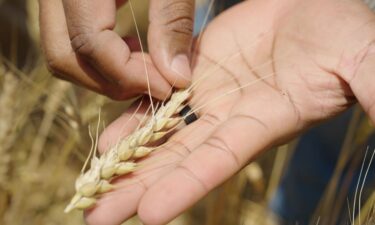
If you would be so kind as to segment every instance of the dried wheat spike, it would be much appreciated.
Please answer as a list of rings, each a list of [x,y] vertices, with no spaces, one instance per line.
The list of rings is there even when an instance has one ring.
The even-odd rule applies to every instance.
[[[75,185],[76,193],[64,211],[67,213],[74,209],[85,209],[94,206],[98,195],[110,191],[114,187],[108,182],[114,177],[131,173],[137,169],[137,165],[134,160],[144,157],[151,153],[156,147],[146,147],[146,145],[159,140],[175,128],[182,119],[178,114],[184,104],[189,98],[191,93],[189,89],[177,91],[173,94],[168,102],[160,107],[152,118],[151,118],[141,127],[128,136],[117,143],[109,150],[99,157],[94,156],[91,160],[90,169],[79,176],[76,181]]]

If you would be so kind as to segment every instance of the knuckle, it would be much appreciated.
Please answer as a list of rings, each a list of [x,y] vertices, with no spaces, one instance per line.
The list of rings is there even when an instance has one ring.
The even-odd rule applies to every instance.
[[[95,43],[94,45],[95,40],[95,36],[93,33],[87,32],[81,32],[71,38],[71,45],[74,52],[81,55],[89,57],[92,56],[95,49]]]
[[[167,24],[168,30],[173,33],[178,34],[185,36],[191,36],[193,32],[193,23],[191,19],[185,18],[179,18],[175,20],[170,22],[171,23]]]
[[[62,74],[64,74],[64,71],[66,67],[65,62],[66,62],[66,58],[64,56],[54,55],[51,54],[46,56],[46,66],[48,70],[49,71],[50,71],[52,75],[58,78],[62,79]]]
[[[162,10],[162,17],[165,18],[163,23],[166,27],[168,31],[179,34],[187,36],[191,36],[193,32],[193,27],[194,23],[193,18],[194,9],[194,5],[193,1],[179,0],[181,1],[174,1],[165,6]]]

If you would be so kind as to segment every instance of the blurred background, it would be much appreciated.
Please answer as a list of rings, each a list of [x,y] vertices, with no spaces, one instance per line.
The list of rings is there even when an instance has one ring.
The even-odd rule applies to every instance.
[[[129,102],[114,102],[106,98],[54,78],[48,72],[44,63],[40,48],[38,22],[38,6],[36,0],[0,0],[0,224],[9,225],[30,224],[34,225],[83,224],[82,212],[64,214],[63,210],[74,192],[74,182],[86,158],[91,144],[88,134],[88,126],[96,123],[100,107],[106,124],[113,120],[128,106]],[[375,224],[375,171],[370,159],[375,147],[374,128],[359,107],[356,106],[340,117],[314,128],[306,134],[288,144],[268,151],[246,167],[234,177],[215,190],[184,214],[171,223],[179,225],[242,225],[315,224],[360,224],[357,215],[361,214],[361,224]],[[136,18],[140,28],[142,40],[146,40],[148,0],[133,1]],[[128,6],[124,5],[118,12],[119,22],[116,29],[119,34],[135,34],[135,30]],[[200,30],[209,7],[209,2],[205,0],[197,0],[196,33]],[[212,18],[221,11],[240,1],[217,0],[208,18]],[[140,224],[136,217],[124,224]],[[366,1],[371,7],[375,6],[375,1]]]

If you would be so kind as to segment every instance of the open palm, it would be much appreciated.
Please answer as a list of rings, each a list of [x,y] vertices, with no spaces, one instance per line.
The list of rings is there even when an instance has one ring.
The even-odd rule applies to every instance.
[[[367,62],[371,61],[372,45],[375,35],[374,14],[358,1],[331,0],[305,1],[254,1],[245,2],[225,12],[211,23],[196,46],[196,56],[194,60],[193,96],[189,103],[199,117],[197,121],[181,129],[175,134],[156,152],[140,163],[140,169],[131,175],[116,180],[116,190],[103,196],[95,208],[86,212],[86,219],[89,224],[118,224],[137,213],[145,224],[163,224],[169,221],[189,207],[244,166],[259,153],[270,147],[284,142],[316,123],[338,114],[346,109],[358,99],[371,116],[375,116],[372,107],[374,101],[365,96],[375,96],[374,77],[369,75],[371,71]],[[146,105],[133,116],[134,108],[122,116],[107,128],[100,140],[100,149],[104,150],[120,136],[125,135],[135,128]],[[363,88],[367,88],[365,95],[361,92]],[[120,128],[126,123],[125,132]]]

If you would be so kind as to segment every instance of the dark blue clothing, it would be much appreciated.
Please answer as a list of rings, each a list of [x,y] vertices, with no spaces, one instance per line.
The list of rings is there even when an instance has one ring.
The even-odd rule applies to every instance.
[[[348,111],[342,115],[317,127],[312,129],[302,136],[294,154],[286,170],[276,194],[271,204],[272,210],[286,221],[284,224],[297,224],[302,225],[309,224],[311,217],[315,210],[329,181],[330,181],[340,154],[352,112]],[[360,170],[357,166],[354,177],[350,183],[348,198],[352,209],[352,201],[359,175]],[[370,190],[374,188],[375,172],[375,164],[370,169],[366,183],[366,187]],[[347,202],[345,201],[343,206],[334,206],[337,207],[342,207],[340,224],[345,224],[349,221],[347,207]],[[375,148],[375,138],[373,135],[369,140],[368,144],[370,151]],[[362,149],[358,149],[359,159],[362,160],[366,145]],[[345,175],[345,171],[340,182],[339,188],[343,188],[342,183]]]

